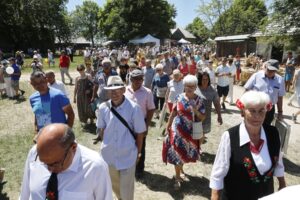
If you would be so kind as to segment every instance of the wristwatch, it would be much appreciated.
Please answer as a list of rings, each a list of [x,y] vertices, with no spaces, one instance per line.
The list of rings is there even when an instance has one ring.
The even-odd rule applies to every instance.
[[[142,155],[142,153],[138,153],[138,157],[139,159]]]

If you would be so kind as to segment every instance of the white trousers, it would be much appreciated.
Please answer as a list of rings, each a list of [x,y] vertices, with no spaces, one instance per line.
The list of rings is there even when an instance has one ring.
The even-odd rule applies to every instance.
[[[234,83],[233,78],[230,78],[229,89],[228,98],[230,99],[228,99],[230,104],[234,103],[233,102],[233,81]]]
[[[5,88],[7,96],[10,97],[14,97],[15,95],[15,91],[12,87],[11,82],[11,77],[6,77],[4,78],[5,86],[7,88]]]

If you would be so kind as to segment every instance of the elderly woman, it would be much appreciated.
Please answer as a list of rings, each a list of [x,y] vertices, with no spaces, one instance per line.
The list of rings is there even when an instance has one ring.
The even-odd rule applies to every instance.
[[[167,123],[167,129],[169,133],[166,137],[163,146],[163,151],[162,153],[164,162],[173,164],[175,167],[175,188],[179,188],[182,181],[181,172],[184,176],[183,167],[183,163],[195,162],[199,159],[200,155],[200,151],[199,140],[194,140],[192,136],[193,128],[193,118],[195,122],[204,121],[205,115],[205,110],[204,105],[201,98],[195,94],[195,89],[196,91],[198,81],[196,77],[192,75],[188,75],[183,79],[184,89],[185,92],[179,95],[176,102],[173,107],[170,117]]]
[[[84,124],[85,126],[87,123],[88,119],[90,119],[90,123],[93,123],[93,120],[95,117],[94,113],[90,105],[93,89],[93,84],[91,75],[85,72],[85,68],[83,64],[80,65],[76,67],[80,75],[75,79],[74,99],[74,103],[77,103],[78,113],[79,118],[80,122]]]
[[[163,71],[163,65],[161,64],[157,64],[155,70],[156,68],[156,73],[153,78],[152,86],[152,90],[154,97],[154,102],[156,109],[156,117],[154,118],[159,118],[159,113],[162,109],[165,102],[165,97],[167,90],[167,85],[169,81],[170,80],[168,75],[164,72]]]
[[[166,97],[167,103],[170,113],[171,113],[173,106],[174,102],[176,101],[176,97],[182,93],[184,92],[184,87],[182,79],[182,75],[178,69],[175,69],[172,74],[173,78],[173,79],[168,82],[168,89],[166,93]]]
[[[210,188],[212,189],[211,198],[213,200],[223,199],[238,200],[254,200],[270,194],[274,192],[273,176],[276,176],[279,182],[279,189],[286,187],[284,176],[284,168],[282,160],[282,154],[280,150],[280,142],[278,130],[275,127],[263,124],[266,113],[272,106],[269,96],[263,92],[253,91],[248,91],[237,101],[237,105],[244,119],[242,123],[226,131],[222,136],[213,167],[210,180]],[[223,188],[222,196],[219,194]]]
[[[203,72],[198,74],[198,87],[196,91],[197,95],[202,97],[203,95],[204,100],[203,100],[205,107],[205,114],[206,116],[204,121],[203,122],[203,130],[204,136],[211,131],[211,117],[212,103],[213,103],[218,116],[217,120],[220,125],[223,123],[221,115],[221,109],[220,100],[218,95],[215,89],[211,86],[210,77],[208,73],[207,72]],[[202,144],[203,140],[201,140]]]

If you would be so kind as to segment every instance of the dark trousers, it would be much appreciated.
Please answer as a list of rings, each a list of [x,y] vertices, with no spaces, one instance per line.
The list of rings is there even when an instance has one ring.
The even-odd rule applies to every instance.
[[[141,153],[141,157],[140,157],[139,161],[136,166],[136,173],[142,173],[144,172],[145,162],[145,153],[146,141],[146,137],[144,137],[143,142]]]
[[[265,116],[264,124],[271,125],[272,122],[274,118],[275,110],[275,106],[273,105],[272,109],[266,113],[266,118]]]
[[[154,96],[154,100],[155,108],[158,110],[162,110],[165,100],[165,98],[163,97],[157,97],[155,94]]]

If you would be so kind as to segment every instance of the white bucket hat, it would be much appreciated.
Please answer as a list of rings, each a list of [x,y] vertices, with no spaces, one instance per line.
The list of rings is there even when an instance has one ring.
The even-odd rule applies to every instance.
[[[120,76],[110,76],[108,79],[107,86],[103,88],[107,90],[112,90],[119,89],[125,87],[123,82]]]

